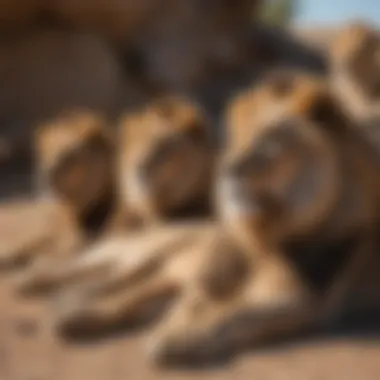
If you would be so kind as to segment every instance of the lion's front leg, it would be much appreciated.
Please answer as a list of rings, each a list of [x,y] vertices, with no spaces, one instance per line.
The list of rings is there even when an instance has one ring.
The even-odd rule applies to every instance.
[[[108,297],[101,297],[91,298],[87,297],[81,293],[80,289],[73,289],[65,294],[59,299],[60,305],[54,319],[54,325],[57,331],[65,337],[80,336],[91,334],[105,333],[119,328],[125,325],[133,326],[146,321],[153,315],[154,316],[156,312],[164,302],[171,299],[179,291],[180,287],[179,283],[173,278],[163,276],[159,273],[142,282],[123,291],[118,292]]]
[[[93,281],[92,285],[85,288],[87,295],[91,297],[106,297],[115,293],[115,292],[122,291],[152,276],[156,273],[163,270],[170,260],[180,252],[184,248],[196,241],[198,235],[202,230],[201,226],[190,225],[180,227],[172,225],[154,227],[149,230],[133,235],[129,235],[124,246],[125,254],[117,257],[113,270],[103,277]]]
[[[125,236],[123,246],[122,253],[114,255],[109,249],[108,255],[113,257],[114,264],[111,271],[106,275],[100,278],[95,279],[90,286],[83,288],[90,297],[105,297],[114,293],[120,290],[124,290],[131,286],[140,282],[153,275],[167,266],[186,249],[193,244],[198,241],[200,236],[204,234],[208,227],[202,223],[185,223],[181,225],[170,224],[152,227],[147,230]]]
[[[205,228],[201,225],[197,226],[189,225],[184,228],[161,227],[142,234],[126,243],[126,254],[118,258],[118,262],[108,274],[86,284],[82,284],[61,297],[61,312],[57,317],[57,323],[60,329],[82,331],[90,329],[105,330],[116,327],[122,322],[128,322],[132,320],[145,321],[147,314],[149,319],[151,310],[161,310],[161,304],[166,305],[165,301],[170,300],[182,289],[193,280],[197,271],[197,266],[200,262],[199,257],[201,247],[197,243],[201,241],[200,236],[204,234]]]
[[[44,294],[66,286],[82,283],[86,284],[92,283],[92,293],[106,294],[111,293],[131,283],[160,266],[167,256],[174,252],[180,246],[193,239],[199,231],[203,231],[202,226],[188,224],[181,226],[166,226],[153,228],[149,231],[144,231],[132,234],[109,236],[95,243],[82,253],[77,249],[71,257],[63,255],[61,260],[52,260],[42,259],[39,264],[22,274],[17,280],[17,289],[25,294]],[[72,241],[67,238],[66,243]]]
[[[232,297],[224,299],[212,298],[200,288],[196,291],[190,291],[175,307],[169,316],[157,329],[149,341],[148,351],[152,360],[159,365],[171,365],[196,364],[223,359],[232,355],[238,350],[296,332],[311,325],[315,320],[316,316],[315,311],[316,304],[308,293],[293,275],[291,271],[280,266],[269,264],[257,271],[253,272],[251,278],[239,292]]]
[[[112,238],[96,243],[81,252],[79,249],[75,251],[75,255],[66,256],[62,256],[57,260],[45,257],[40,260],[27,271],[20,274],[14,282],[15,287],[18,292],[29,295],[42,295],[59,289],[63,287],[77,283],[104,278],[107,273],[111,271],[117,256],[122,255],[127,241],[125,238]]]

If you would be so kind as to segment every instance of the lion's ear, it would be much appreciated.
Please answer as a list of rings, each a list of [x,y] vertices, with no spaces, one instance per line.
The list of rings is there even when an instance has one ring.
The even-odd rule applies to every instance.
[[[211,126],[209,122],[206,118],[199,118],[192,120],[184,131],[185,135],[195,141],[208,141],[210,138]]]
[[[319,126],[327,129],[336,131],[345,129],[348,123],[348,118],[338,101],[329,91],[311,91],[305,94],[294,102],[294,110],[296,114],[301,115],[314,122],[318,123]]]

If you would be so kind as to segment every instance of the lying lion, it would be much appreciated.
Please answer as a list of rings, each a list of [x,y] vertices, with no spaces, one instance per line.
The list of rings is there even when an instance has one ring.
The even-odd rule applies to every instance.
[[[66,285],[80,279],[80,285],[66,288],[60,297],[54,318],[57,329],[65,334],[75,332],[98,332],[128,322],[144,320],[158,300],[176,297],[176,301],[151,335],[149,341],[149,355],[153,361],[165,365],[214,359],[252,344],[257,344],[325,323],[331,323],[350,310],[361,310],[378,304],[379,289],[378,266],[380,204],[380,181],[378,167],[371,148],[362,131],[346,117],[329,86],[324,80],[309,75],[284,72],[272,75],[256,88],[239,95],[230,108],[227,118],[229,139],[219,163],[215,198],[218,222],[163,225],[129,236],[103,242],[63,267],[50,271],[48,282]]]

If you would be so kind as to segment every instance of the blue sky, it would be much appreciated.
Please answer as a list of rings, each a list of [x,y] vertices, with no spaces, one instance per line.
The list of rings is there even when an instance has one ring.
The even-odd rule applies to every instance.
[[[311,25],[328,24],[332,24],[339,23],[352,18],[359,18],[366,19],[379,25],[380,25],[380,0],[296,0],[298,3],[298,13],[295,20],[296,24],[307,24]]]

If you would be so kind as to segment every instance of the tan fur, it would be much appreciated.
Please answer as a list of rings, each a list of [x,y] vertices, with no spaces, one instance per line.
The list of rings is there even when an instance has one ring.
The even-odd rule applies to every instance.
[[[56,327],[63,332],[97,332],[124,322],[141,321],[149,315],[159,299],[177,296],[177,301],[149,339],[149,353],[152,359],[161,364],[177,364],[184,361],[202,361],[234,353],[241,348],[286,335],[327,322],[332,322],[348,309],[373,306],[379,292],[367,288],[378,284],[377,275],[378,228],[380,217],[380,188],[377,164],[357,128],[346,120],[327,83],[319,78],[302,75],[282,96],[280,104],[267,102],[269,89],[264,85],[238,98],[228,114],[230,139],[220,164],[216,198],[220,223],[171,225],[156,227],[133,236],[123,243],[110,241],[72,262],[65,272],[55,273],[53,280],[60,282],[67,279],[78,281],[78,287],[66,291],[55,319]],[[375,282],[364,281],[370,273]],[[265,107],[256,107],[264,99]]]
[[[319,78],[304,76],[299,78],[280,104],[258,108],[255,103],[267,98],[269,88],[263,86],[238,98],[229,113],[230,140],[221,163],[216,199],[221,224],[196,225],[197,235],[193,235],[195,226],[185,226],[180,234],[171,226],[155,228],[131,239],[125,246],[107,247],[88,253],[87,259],[72,264],[71,274],[81,267],[81,277],[95,269],[94,261],[101,259],[107,270],[101,281],[98,277],[87,283],[83,282],[62,300],[62,308],[56,317],[57,328],[66,332],[94,332],[116,326],[125,321],[141,321],[162,296],[182,295],[150,338],[149,351],[152,359],[162,364],[212,359],[254,343],[258,343],[314,326],[319,323],[332,321],[352,303],[354,293],[364,304],[369,301],[368,288],[360,288],[361,278],[375,262],[379,215],[380,188],[376,165],[357,129],[346,121],[327,84]],[[173,238],[160,243],[158,237],[164,229]],[[128,260],[123,259],[126,251],[130,255]],[[113,257],[105,258],[108,249]],[[239,109],[244,111],[245,118],[238,113]]]
[[[53,194],[62,189],[70,190],[71,199],[65,200],[67,209],[72,211],[74,220],[81,220],[81,215],[77,213],[91,198],[95,207],[97,199],[103,199],[100,193],[103,188],[112,199],[113,215],[106,221],[105,228],[111,240],[114,234],[124,233],[134,227],[148,226],[170,220],[206,216],[209,210],[209,196],[211,189],[211,178],[214,156],[214,150],[211,144],[211,127],[200,109],[186,99],[173,96],[157,99],[139,112],[128,115],[121,120],[118,141],[117,164],[109,163],[102,167],[100,161],[95,168],[94,176],[90,173],[92,169],[76,163],[78,167],[72,174],[62,171],[58,172],[58,179],[53,183],[58,189],[53,189]],[[80,115],[78,119],[69,119],[53,124],[48,131],[44,130],[39,141],[39,150],[44,158],[39,165],[43,178],[54,168],[63,160],[67,149],[82,149],[83,141],[90,141],[94,135],[100,135],[109,140],[103,121],[92,115]],[[34,269],[22,275],[18,281],[18,287],[29,292],[32,289],[50,289],[65,281],[54,280],[57,272],[48,262],[43,268]],[[65,194],[55,194],[61,199]],[[117,178],[118,184],[112,183]],[[117,172],[112,174],[113,167]],[[82,178],[86,179],[84,184]]]
[[[192,213],[196,214],[207,206],[211,183],[211,178],[214,156],[211,125],[204,113],[199,107],[188,100],[177,96],[166,96],[155,101],[139,112],[125,117],[120,124],[121,131],[119,149],[118,173],[121,208],[120,212],[149,223],[178,216],[185,210],[186,216]]]
[[[246,137],[230,141],[222,166],[219,189],[219,211],[226,232],[232,239],[245,258],[248,274],[243,275],[237,292],[222,301],[200,283],[198,289],[193,286],[156,331],[151,342],[151,355],[157,361],[164,364],[212,359],[227,353],[232,354],[241,347],[259,343],[312,327],[322,322],[332,322],[349,307],[354,307],[352,296],[361,285],[360,279],[370,272],[376,273],[372,266],[377,264],[380,187],[377,164],[357,130],[344,117],[327,86],[316,78],[307,78],[299,81],[300,97],[296,87],[290,93],[285,107],[276,115],[269,117],[253,127],[250,119],[238,117],[230,126],[232,136],[235,132]],[[211,260],[205,270],[212,279],[219,265],[218,254],[220,250],[217,244]],[[360,290],[362,305],[375,306],[369,302],[369,293],[376,294],[368,287]],[[247,102],[255,109],[255,100],[247,98]],[[379,282],[372,275],[372,287]]]
[[[338,34],[331,48],[331,80],[333,85],[334,91],[348,115],[356,121],[361,128],[364,135],[379,154],[380,152],[380,37],[380,31],[369,24],[362,22],[352,22],[343,27]]]
[[[115,149],[113,138],[108,123],[102,116],[85,111],[65,113],[54,121],[42,126],[37,132],[36,142],[38,175],[42,192],[47,191],[68,204],[69,208],[79,216],[106,194],[115,192],[114,175],[112,174],[114,162],[113,156]],[[87,153],[86,149],[91,149]],[[69,170],[66,174],[65,169]]]
[[[367,23],[359,21],[347,23],[347,24],[341,28],[333,42],[330,49],[331,74],[333,83],[337,94],[349,115],[359,120],[368,119],[375,116],[380,117],[380,78],[379,74],[380,64],[380,31],[373,26]]]
[[[194,223],[182,223],[161,225],[144,232],[138,232],[128,237],[121,237],[104,241],[95,248],[88,250],[80,260],[72,261],[69,266],[50,277],[50,281],[74,285],[68,288],[58,300],[60,308],[55,310],[54,322],[58,332],[68,335],[75,333],[97,333],[117,327],[127,322],[134,324],[144,322],[162,310],[162,303],[178,297],[186,287],[191,287],[203,263],[201,258],[204,251],[203,247],[209,247],[216,232],[214,224],[198,222]]]
[[[226,113],[226,121],[228,132],[228,141],[233,142],[246,139],[247,128],[244,128],[247,122],[252,126],[251,133],[256,133],[258,128],[266,123],[265,119],[276,118],[286,106],[287,112],[299,110],[301,113],[303,107],[307,107],[308,103],[313,102],[313,97],[316,93],[325,91],[325,83],[318,77],[311,76],[305,72],[287,69],[276,69],[268,72],[258,84],[244,91],[240,94],[228,105]],[[289,104],[295,104],[290,109]]]
[[[80,248],[86,239],[86,234],[98,231],[107,218],[112,213],[115,202],[115,188],[114,161],[115,149],[106,120],[91,111],[77,111],[64,114],[41,126],[36,133],[35,143],[37,163],[36,177],[37,197],[35,201],[31,200],[28,208],[35,211],[36,226],[45,219],[48,221],[45,234],[41,237],[41,233],[31,234],[27,225],[31,223],[30,218],[26,219],[17,210],[19,202],[15,200],[10,205],[1,207],[0,218],[5,219],[14,214],[18,222],[19,233],[2,238],[4,261],[19,261],[21,257],[36,258],[41,257],[49,262],[49,257],[55,259],[60,256],[69,254]]]

